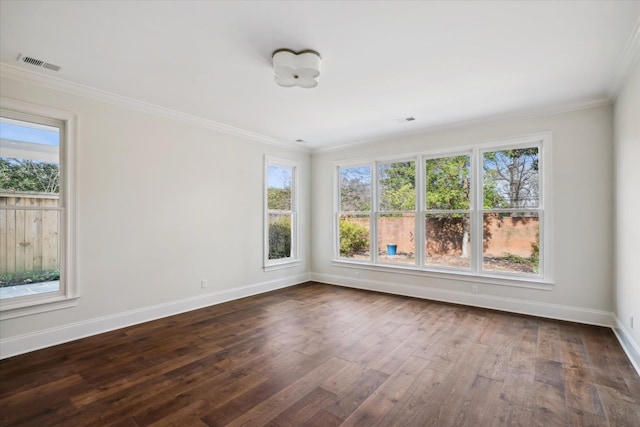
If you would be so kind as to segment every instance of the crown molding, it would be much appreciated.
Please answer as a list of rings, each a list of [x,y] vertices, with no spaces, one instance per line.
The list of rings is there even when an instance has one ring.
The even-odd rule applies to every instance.
[[[308,152],[309,148],[300,146],[290,142],[284,141],[257,133],[218,122],[134,99],[56,77],[42,74],[4,63],[0,63],[0,76],[35,85],[72,94],[162,117],[217,131],[223,133],[284,148]]]
[[[425,134],[446,130],[462,128],[475,125],[488,124],[494,122],[505,120],[520,120],[565,113],[587,109],[605,106],[613,104],[613,100],[608,97],[600,97],[593,99],[582,101],[565,103],[492,115],[461,121],[433,125],[409,131],[378,137],[371,138],[341,145],[322,148],[312,149],[311,153],[320,153],[336,151],[340,151],[379,142],[409,137],[414,135]]]
[[[615,99],[616,98],[626,82],[630,74],[640,60],[640,17],[639,17],[624,50],[620,59],[616,64],[613,75],[612,83],[609,89],[608,94],[611,99]]]

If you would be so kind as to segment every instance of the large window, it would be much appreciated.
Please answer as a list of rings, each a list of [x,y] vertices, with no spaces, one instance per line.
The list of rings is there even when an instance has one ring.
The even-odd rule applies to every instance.
[[[73,251],[73,196],[71,127],[73,118],[67,114],[2,98],[2,108],[0,112],[0,306],[2,318],[13,317],[26,313],[61,308],[78,295],[75,281]]]
[[[297,191],[297,175],[298,167],[296,163],[288,160],[266,157],[265,162],[265,245],[264,249],[265,255],[264,263],[265,269],[287,267],[298,262]]]
[[[438,273],[456,273],[464,275],[508,278],[520,280],[549,281],[548,254],[543,248],[548,247],[549,231],[544,225],[545,201],[549,199],[548,181],[544,187],[543,165],[548,159],[550,135],[543,135],[514,142],[477,146],[448,153],[426,153],[406,158],[364,161],[358,164],[337,164],[336,261],[386,266]]]

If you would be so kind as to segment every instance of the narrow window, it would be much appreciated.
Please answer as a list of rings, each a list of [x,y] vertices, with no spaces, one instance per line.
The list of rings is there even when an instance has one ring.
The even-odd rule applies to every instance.
[[[528,274],[540,274],[540,268],[540,181],[540,162],[538,145],[529,147],[506,149],[494,151],[484,151],[482,155],[483,177],[482,192],[483,196],[482,217],[482,244],[482,267],[483,271]]]
[[[73,184],[71,162],[71,139],[67,129],[70,119],[60,117],[32,114],[28,105],[18,110],[3,108],[0,113],[0,298],[4,318],[21,315],[20,309],[63,301],[78,295],[74,280],[74,260],[70,249],[73,245],[73,211],[69,208],[72,204]],[[35,113],[46,113],[47,109],[38,106]],[[43,308],[42,311],[61,307]],[[8,102],[3,99],[3,107]]]
[[[378,164],[378,203],[377,222],[378,260],[385,263],[402,264],[416,264],[416,221],[416,162],[412,160]]]
[[[297,239],[297,165],[286,160],[271,158],[267,157],[265,166],[266,184],[265,253],[265,267],[272,265],[284,265],[298,260],[297,251],[298,244]]]
[[[338,249],[339,257],[358,260],[371,260],[371,236],[372,184],[371,176],[372,172],[371,165],[351,167],[341,167],[338,171],[339,188],[338,241]]]
[[[426,244],[425,259],[425,265],[429,267],[442,267],[449,268],[470,269],[472,257],[471,236],[471,155],[457,155],[448,157],[426,158],[425,163],[425,240]]]

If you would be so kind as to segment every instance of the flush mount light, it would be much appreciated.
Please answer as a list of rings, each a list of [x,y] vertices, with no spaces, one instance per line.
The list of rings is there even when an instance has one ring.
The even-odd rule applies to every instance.
[[[290,87],[297,86],[305,88],[312,88],[318,86],[318,78],[320,74],[320,68],[321,58],[318,52],[311,50],[304,50],[297,52],[287,49],[279,49],[274,51],[272,57],[275,74],[275,82],[279,85],[285,87]]]

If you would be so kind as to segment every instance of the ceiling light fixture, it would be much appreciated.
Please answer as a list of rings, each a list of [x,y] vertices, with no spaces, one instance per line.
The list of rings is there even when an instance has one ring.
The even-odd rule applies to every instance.
[[[279,49],[273,52],[272,57],[275,74],[275,82],[279,85],[285,87],[290,87],[297,86],[305,88],[312,88],[317,86],[320,73],[321,58],[318,52],[311,50],[303,50],[298,52],[288,49]]]

